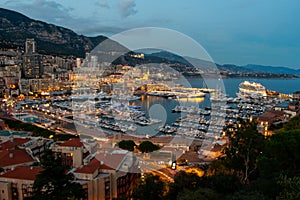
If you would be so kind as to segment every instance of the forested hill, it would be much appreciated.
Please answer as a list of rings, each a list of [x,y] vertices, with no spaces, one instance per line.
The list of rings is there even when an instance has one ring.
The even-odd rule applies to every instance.
[[[32,19],[24,15],[17,12],[1,8],[0,9],[0,48],[16,48],[23,49],[26,38],[34,38],[38,45],[38,52],[43,54],[60,55],[73,55],[77,57],[84,57],[86,51],[90,51],[99,43],[107,38],[103,36],[92,37],[88,37],[80,35],[69,29],[40,21]]]

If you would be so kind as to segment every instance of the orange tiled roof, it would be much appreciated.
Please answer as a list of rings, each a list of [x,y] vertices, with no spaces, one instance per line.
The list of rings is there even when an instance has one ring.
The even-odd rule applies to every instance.
[[[9,140],[0,144],[0,150],[8,149],[12,149],[16,147],[17,146],[19,146],[31,140],[32,139],[26,138],[15,138],[11,141],[12,140]]]
[[[259,116],[258,119],[260,121],[272,121],[278,117],[282,116],[283,114],[284,116],[284,112],[282,111],[266,111],[266,112]]]
[[[21,149],[19,150],[0,150],[0,167],[5,167],[22,164],[32,162],[34,161],[32,157],[25,151],[27,150]]]
[[[102,165],[100,161],[95,158],[91,160],[89,164],[82,166],[84,167],[78,168],[75,170],[75,173],[80,173],[93,174],[96,170],[101,169],[114,169],[109,166],[108,166],[103,163]]]
[[[100,153],[96,155],[96,159],[103,162],[106,166],[108,166],[113,169],[117,169],[119,165],[120,165],[124,158],[125,158],[126,154],[116,154],[112,153],[114,154],[106,153],[107,154],[103,153]]]
[[[83,144],[80,140],[80,138],[73,138],[69,139],[70,140],[64,142],[60,144],[59,145],[59,146],[74,147],[82,147],[83,145]]]
[[[0,176],[2,178],[18,179],[23,180],[30,180],[34,181],[37,175],[42,171],[43,171],[43,168],[39,167],[21,166],[17,166],[14,170],[10,170],[6,172],[1,175]]]

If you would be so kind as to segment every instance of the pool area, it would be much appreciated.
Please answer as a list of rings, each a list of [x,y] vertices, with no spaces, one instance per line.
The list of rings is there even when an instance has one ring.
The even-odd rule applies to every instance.
[[[9,130],[0,130],[0,136],[10,136],[11,135]]]
[[[15,136],[28,136],[29,134],[29,132],[22,131],[18,131],[4,130],[0,130],[0,137]]]
[[[48,124],[50,124],[56,121],[52,120],[51,120],[47,118],[43,117],[44,118],[39,118],[38,116],[34,115],[26,115],[24,116],[19,116],[18,119],[25,122],[30,123]]]
[[[29,134],[29,132],[13,131],[15,132],[12,132],[12,135],[17,136],[28,136]]]
[[[34,116],[28,116],[24,117],[21,117],[20,119],[26,122],[31,123],[35,123],[39,122],[39,121],[38,117]]]

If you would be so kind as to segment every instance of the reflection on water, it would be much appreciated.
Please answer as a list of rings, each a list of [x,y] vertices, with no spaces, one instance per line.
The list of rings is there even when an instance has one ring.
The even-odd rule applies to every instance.
[[[158,133],[157,128],[162,125],[168,124],[170,125],[175,122],[177,118],[185,116],[185,114],[181,113],[173,113],[172,111],[177,105],[190,106],[196,106],[201,108],[210,107],[211,105],[209,98],[211,96],[208,94],[203,98],[190,98],[170,99],[162,97],[155,96],[151,96],[143,95],[140,101],[130,102],[130,105],[141,106],[141,110],[145,112],[147,117],[150,117],[159,119],[162,121],[161,123],[143,127],[141,126],[138,127],[137,132],[144,135],[154,135]],[[269,89],[277,91],[288,94],[299,90],[300,79],[277,79],[260,79],[258,80],[254,80],[263,84]],[[235,97],[238,90],[238,85],[245,80],[253,80],[248,78],[237,78],[235,79],[225,79],[223,80],[226,92],[229,97]],[[188,79],[192,87],[198,88],[203,87],[203,79]],[[214,83],[219,83],[219,81],[213,80],[206,80],[206,82],[211,82],[211,86]],[[155,108],[151,109],[153,105]],[[283,84],[286,87],[282,87]],[[159,107],[156,105],[160,105]]]
[[[202,97],[200,98],[179,98],[178,100],[179,102],[188,103],[201,103],[206,99]]]
[[[197,98],[182,98],[170,99],[162,97],[142,95],[140,101],[134,101],[129,103],[130,106],[141,106],[141,110],[145,112],[146,117],[148,117],[161,120],[161,123],[150,125],[152,126],[138,126],[137,131],[138,134],[147,135],[151,136],[158,134],[158,127],[167,124],[172,125],[178,118],[187,115],[184,113],[175,113],[171,111],[178,105],[187,106],[194,106],[202,108],[205,106],[208,106],[209,99],[207,97]]]

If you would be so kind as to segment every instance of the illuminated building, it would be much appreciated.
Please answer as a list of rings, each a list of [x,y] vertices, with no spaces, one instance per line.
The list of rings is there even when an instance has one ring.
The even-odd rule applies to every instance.
[[[31,54],[36,53],[36,43],[34,39],[26,39],[25,46],[25,53],[27,54]]]
[[[22,73],[22,77],[30,79],[35,78],[39,78],[42,76],[43,70],[41,62],[41,56],[38,54],[26,54],[24,55],[23,56],[23,62]]]
[[[258,124],[257,127],[258,132],[264,135],[265,136],[269,136],[273,134],[272,131],[269,130],[272,123],[281,121],[285,120],[285,115],[283,111],[266,111],[266,112],[259,116],[257,119]]]
[[[22,58],[23,62],[22,71],[22,77],[31,79],[32,78],[39,78],[42,76],[43,70],[41,59],[41,57],[40,55],[36,53],[36,44],[34,40],[35,39],[27,39],[25,45],[25,53]]]

